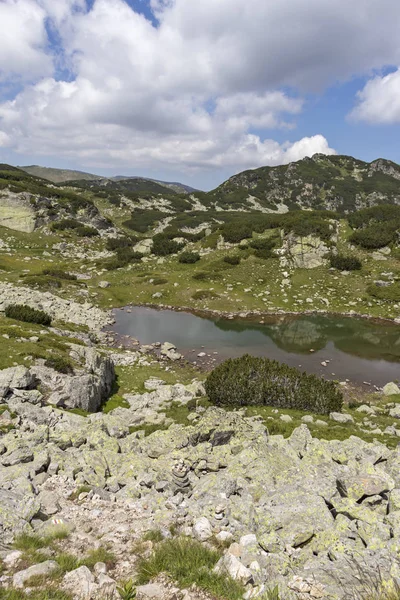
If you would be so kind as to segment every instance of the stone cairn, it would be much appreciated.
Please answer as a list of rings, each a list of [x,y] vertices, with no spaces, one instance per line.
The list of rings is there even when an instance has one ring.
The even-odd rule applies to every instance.
[[[188,475],[189,471],[189,468],[182,459],[178,459],[175,463],[172,469],[172,487],[174,494],[182,493],[182,494],[186,495],[190,493],[192,488]]]

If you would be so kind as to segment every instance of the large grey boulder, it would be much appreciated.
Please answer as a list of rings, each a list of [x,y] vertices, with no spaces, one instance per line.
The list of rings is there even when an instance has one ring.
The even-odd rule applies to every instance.
[[[40,507],[40,503],[36,497],[31,493],[25,493],[21,491],[8,490],[0,488],[0,540],[6,542],[10,542],[13,536],[22,531],[39,511]]]
[[[15,367],[11,367],[0,371],[0,398],[4,398],[11,389],[27,389],[33,385],[35,381],[35,376],[24,366],[20,365]]]

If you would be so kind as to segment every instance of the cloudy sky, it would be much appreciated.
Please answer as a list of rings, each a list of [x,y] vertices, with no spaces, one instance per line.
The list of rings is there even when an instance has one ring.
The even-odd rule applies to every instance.
[[[107,175],[116,174],[139,175],[184,182],[208,190],[234,173],[248,168],[286,163],[317,152],[349,154],[368,161],[381,156],[400,162],[400,0],[213,0],[0,0],[0,162],[74,168]]]

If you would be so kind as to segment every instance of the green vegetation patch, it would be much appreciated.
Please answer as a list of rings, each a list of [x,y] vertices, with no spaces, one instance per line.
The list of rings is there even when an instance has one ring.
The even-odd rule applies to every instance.
[[[182,252],[179,256],[178,260],[180,263],[187,264],[193,264],[199,261],[200,257],[199,253],[195,252],[187,251],[186,252]]]
[[[285,364],[272,360],[245,355],[239,358],[229,359],[216,367],[208,377],[205,384],[207,395],[212,403],[219,406],[232,406],[236,407],[257,405],[262,406],[268,405],[280,408],[291,408],[323,414],[341,410],[343,401],[342,393],[334,382],[321,379],[314,375],[309,375]]]
[[[352,256],[346,256],[341,254],[333,255],[333,253],[330,257],[330,266],[337,269],[341,271],[350,271],[359,270],[362,268],[362,264],[360,260],[356,257]]]
[[[51,317],[46,312],[34,309],[26,305],[11,304],[6,308],[5,313],[6,317],[26,322],[40,324],[40,325],[49,326],[51,325]]]
[[[180,587],[187,588],[193,585],[222,599],[237,600],[241,599],[245,591],[243,586],[226,575],[213,573],[213,569],[221,556],[220,552],[209,548],[194,540],[179,537],[174,539],[168,539],[156,545],[153,555],[149,558],[139,559],[137,584],[146,584],[161,573],[167,573]]]

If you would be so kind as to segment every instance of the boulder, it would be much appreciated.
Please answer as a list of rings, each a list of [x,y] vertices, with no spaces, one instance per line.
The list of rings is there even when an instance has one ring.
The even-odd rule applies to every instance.
[[[211,525],[209,520],[205,517],[201,517],[201,518],[197,520],[193,527],[193,534],[196,539],[201,542],[206,541],[211,538],[213,534]]]
[[[227,552],[218,562],[214,569],[214,573],[226,573],[233,579],[241,582],[245,585],[253,581],[253,574],[246,566],[242,564],[240,560],[229,552]]]
[[[36,380],[34,376],[25,366],[19,365],[21,366],[11,367],[0,371],[0,398],[4,398],[11,389],[26,389],[32,386]]]
[[[333,412],[329,414],[330,419],[338,423],[344,424],[347,423],[354,423],[354,419],[350,414]]]
[[[16,588],[23,588],[29,581],[32,577],[43,576],[47,576],[49,575],[58,569],[58,563],[52,560],[48,560],[41,563],[32,566],[22,571],[17,572],[13,577],[13,586]]]
[[[74,597],[84,600],[90,599],[93,589],[95,588],[94,577],[90,571],[85,565],[67,573],[63,579],[63,587],[74,594]]]
[[[393,382],[389,382],[384,386],[382,391],[385,396],[395,395],[400,394],[400,390],[398,386]]]

